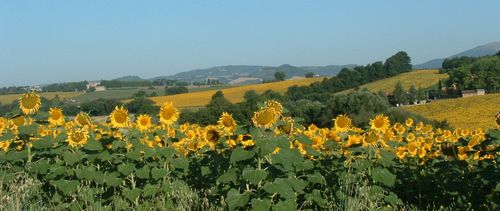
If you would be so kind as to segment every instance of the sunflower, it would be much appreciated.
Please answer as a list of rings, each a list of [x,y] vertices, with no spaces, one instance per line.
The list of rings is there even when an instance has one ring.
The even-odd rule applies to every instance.
[[[24,93],[19,100],[19,106],[23,113],[26,114],[32,114],[36,113],[39,109],[41,105],[41,101],[40,96],[35,93]]]
[[[90,118],[89,115],[83,112],[79,112],[75,118],[75,122],[80,125],[82,126],[91,125],[92,123]]]
[[[207,126],[204,131],[204,137],[205,141],[213,143],[217,143],[220,137],[220,134],[216,127],[212,125],[208,126]]]
[[[15,116],[12,120],[11,118],[13,124],[15,125],[13,126],[20,126],[25,124],[26,122],[26,120],[25,116],[21,115],[16,117]]]
[[[385,132],[390,126],[389,120],[388,117],[381,114],[380,114],[375,117],[375,118],[370,120],[371,129],[381,132]]]
[[[283,112],[283,106],[278,102],[274,100],[270,100],[265,102],[265,107],[268,108],[273,108],[279,117],[280,116],[281,116]]]
[[[336,131],[340,132],[344,132],[348,130],[351,127],[352,121],[348,116],[344,115],[338,115],[334,120],[334,127]]]
[[[67,134],[67,140],[66,140],[70,146],[76,148],[74,147],[82,146],[86,144],[88,140],[88,133],[86,130],[82,129],[72,129],[74,130],[70,130]]]
[[[0,150],[4,150],[2,151],[7,152],[11,143],[11,141],[0,141]]]
[[[284,124],[278,126],[279,130],[283,132],[288,135],[292,133],[294,129],[294,125],[295,121],[290,117],[284,117],[283,120]]]
[[[358,135],[348,135],[348,141],[345,145],[345,147],[348,147],[353,145],[360,144],[363,142],[362,137]]]
[[[110,115],[109,118],[110,118],[112,127],[117,128],[121,128],[126,127],[129,125],[129,121],[128,112],[123,106],[120,107],[116,106],[114,110]]]
[[[234,131],[236,129],[236,125],[237,125],[235,120],[233,119],[232,114],[226,113],[228,112],[223,112],[223,113],[220,118],[219,117],[218,123],[225,131],[230,132]]]
[[[179,112],[177,108],[175,108],[171,102],[165,102],[161,107],[159,115],[160,119],[161,122],[166,125],[170,125],[174,123],[179,117]]]
[[[152,117],[146,114],[142,114],[137,117],[136,122],[137,128],[142,131],[144,131],[150,129],[152,126]]]
[[[0,133],[1,135],[4,131],[5,130],[7,129],[8,121],[6,118],[2,117],[0,117]]]
[[[414,122],[415,121],[411,118],[407,118],[409,119],[406,119],[405,124],[407,127],[412,127]]]
[[[271,127],[277,122],[279,115],[273,108],[266,108],[254,113],[252,120],[252,121],[256,127],[260,127],[269,128]]]
[[[57,108],[50,108],[49,113],[49,118],[48,120],[51,125],[62,125],[64,122],[64,116],[62,110],[63,109]]]
[[[497,128],[500,128],[500,112],[496,114],[496,124]]]

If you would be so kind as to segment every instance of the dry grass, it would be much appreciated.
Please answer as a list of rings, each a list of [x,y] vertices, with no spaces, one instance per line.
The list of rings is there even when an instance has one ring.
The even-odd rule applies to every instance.
[[[462,98],[439,100],[428,104],[403,107],[407,110],[424,116],[431,119],[440,120],[448,120],[448,121],[452,127],[461,128],[467,128],[471,129],[480,127],[483,128],[495,128],[495,116],[497,112],[500,112],[500,94],[489,94],[482,96],[475,96],[466,98]]]
[[[60,99],[64,99],[71,98],[81,95],[83,93],[77,92],[46,92],[44,93],[39,93],[40,96],[48,99],[52,99],[57,95],[58,95]],[[21,95],[22,94],[11,94],[7,95],[0,95],[0,103],[5,104],[9,104],[19,99]]]
[[[401,74],[388,78],[380,80],[360,86],[360,89],[366,88],[373,92],[377,92],[381,90],[385,92],[392,92],[394,88],[399,80],[402,84],[404,89],[407,90],[413,85],[417,88],[420,86],[422,88],[426,88],[437,84],[440,79],[448,78],[448,74],[439,74],[439,71],[436,69],[427,69],[425,70],[418,70],[406,73]],[[343,91],[338,93],[348,93],[353,91],[353,89]]]
[[[301,86],[308,85],[314,82],[323,80],[323,78],[304,78],[306,79],[290,80],[286,81],[269,83],[248,85],[242,86],[223,89],[220,89],[223,93],[226,98],[233,103],[238,103],[243,101],[243,97],[245,92],[250,90],[254,90],[258,93],[262,93],[268,90],[272,90],[277,92],[284,93],[291,86],[296,85]],[[151,99],[157,103],[155,104],[161,104],[167,101],[173,102],[176,107],[198,107],[207,105],[211,99],[212,95],[218,90],[209,90],[211,91],[206,91],[191,93],[181,94],[168,96],[152,97]]]

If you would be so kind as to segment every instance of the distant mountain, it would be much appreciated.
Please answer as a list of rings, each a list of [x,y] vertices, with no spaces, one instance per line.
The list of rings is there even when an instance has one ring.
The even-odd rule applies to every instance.
[[[445,58],[452,58],[464,56],[473,57],[478,57],[482,56],[493,55],[500,51],[500,42],[494,42],[479,46],[473,48],[454,55]],[[421,64],[415,65],[414,64],[414,69],[429,69],[440,68],[442,67],[442,63],[444,60],[444,58],[437,58]]]
[[[143,79],[138,76],[125,76],[118,78],[112,80],[123,81],[140,81],[145,80],[147,79]]]
[[[153,78],[149,80],[166,79],[184,81],[203,81],[209,78],[212,79],[216,79],[223,83],[239,81],[242,83],[246,83],[243,79],[247,78],[255,81],[255,79],[264,80],[270,80],[274,79],[274,73],[278,71],[284,71],[287,79],[297,76],[303,77],[306,73],[310,72],[322,76],[335,76],[342,68],[346,67],[351,68],[357,65],[346,65],[311,66],[299,67],[288,64],[284,64],[276,67],[270,66],[240,65],[235,65],[219,66],[210,68],[193,70],[179,73],[169,76],[162,76]]]

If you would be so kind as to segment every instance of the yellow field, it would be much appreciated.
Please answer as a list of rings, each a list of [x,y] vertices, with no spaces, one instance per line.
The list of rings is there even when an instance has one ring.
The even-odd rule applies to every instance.
[[[440,100],[423,105],[418,105],[405,107],[406,110],[422,115],[431,119],[440,120],[448,120],[451,126],[459,128],[475,128],[479,127],[486,128],[495,128],[495,116],[497,112],[500,112],[500,94],[489,94],[489,95],[469,97],[470,98],[461,98]]]
[[[381,90],[385,92],[393,92],[394,88],[399,80],[401,82],[405,90],[408,90],[413,84],[418,89],[419,85],[423,88],[429,87],[437,84],[440,79],[448,78],[448,74],[439,74],[439,71],[436,69],[428,69],[426,70],[419,70],[401,74],[388,78],[380,80],[360,86],[360,89],[366,88],[373,92],[377,92]],[[348,93],[353,91],[353,89],[343,91],[338,93]]]
[[[56,95],[59,95],[59,98],[62,99],[71,98],[82,94],[78,92],[47,92],[45,93],[38,93],[41,97],[49,99],[53,99]],[[7,95],[0,95],[0,102],[3,104],[9,104],[19,99],[21,95],[22,94],[11,94]]]
[[[303,79],[291,80],[286,81],[269,83],[248,85],[236,87],[221,89],[221,90],[226,98],[233,103],[238,103],[243,101],[243,97],[245,92],[250,90],[254,90],[258,93],[262,93],[267,90],[271,90],[282,93],[286,92],[287,88],[291,86],[296,85],[301,86],[308,85],[314,82],[323,80],[323,78],[307,78]],[[173,102],[176,107],[198,107],[207,105],[211,99],[212,95],[218,90],[212,90],[208,91],[203,91],[199,92],[182,94],[167,96],[152,97],[151,99],[158,104],[162,104],[164,102],[169,101]]]

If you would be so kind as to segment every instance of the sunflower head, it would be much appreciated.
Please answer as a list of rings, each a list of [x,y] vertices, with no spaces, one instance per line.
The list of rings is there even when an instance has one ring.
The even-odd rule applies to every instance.
[[[166,125],[172,125],[179,117],[179,112],[177,108],[175,108],[171,102],[165,102],[161,107],[159,115],[160,119],[160,123],[161,122]]]
[[[272,108],[266,108],[254,113],[252,120],[252,121],[256,127],[270,128],[271,127],[276,123],[279,117],[279,113],[278,113]]]
[[[67,141],[70,146],[74,148],[77,147],[82,146],[86,144],[88,140],[88,131],[87,131],[83,129],[72,129],[74,130],[70,130],[67,134]]]
[[[49,118],[48,120],[51,125],[60,125],[64,124],[64,116],[62,110],[63,109],[57,108],[50,108],[49,113]]]
[[[384,132],[390,127],[390,123],[388,117],[381,114],[378,114],[374,119],[370,120],[371,129],[376,130],[374,131]]]
[[[88,114],[84,113],[85,112],[80,112],[80,114],[79,112],[75,118],[75,122],[80,125],[83,126],[91,125],[92,123],[91,119]]]
[[[0,134],[2,134],[5,129],[6,131],[8,124],[8,120],[6,118],[2,117],[0,117]]]
[[[286,134],[290,134],[292,133],[294,129],[294,125],[295,121],[290,117],[285,117],[281,120],[283,120],[284,124],[278,126],[279,130],[285,133]]]
[[[277,115],[280,116],[282,115],[283,111],[283,106],[278,102],[274,100],[270,100],[265,102],[265,107],[268,108],[273,108]]]
[[[203,137],[205,141],[212,143],[217,143],[221,136],[219,131],[216,129],[218,128],[212,125],[208,125],[204,130],[204,134],[203,132],[204,137]]]
[[[228,112],[223,112],[223,113],[220,118],[219,117],[218,124],[226,131],[231,132],[235,130],[237,125],[235,120],[233,119],[232,114],[226,113]]]
[[[117,128],[119,128],[128,127],[129,123],[129,119],[128,112],[123,106],[120,107],[116,106],[114,110],[110,115],[109,118],[111,122],[112,127]]]
[[[352,122],[352,121],[348,116],[344,115],[338,115],[334,120],[334,127],[336,131],[343,132],[347,131],[351,126]]]
[[[22,95],[19,100],[19,106],[22,112],[27,115],[36,113],[39,109],[41,105],[41,100],[39,95],[35,93],[26,93]]]
[[[146,114],[142,114],[137,117],[136,122],[137,128],[142,131],[149,130],[152,126],[152,117]]]

